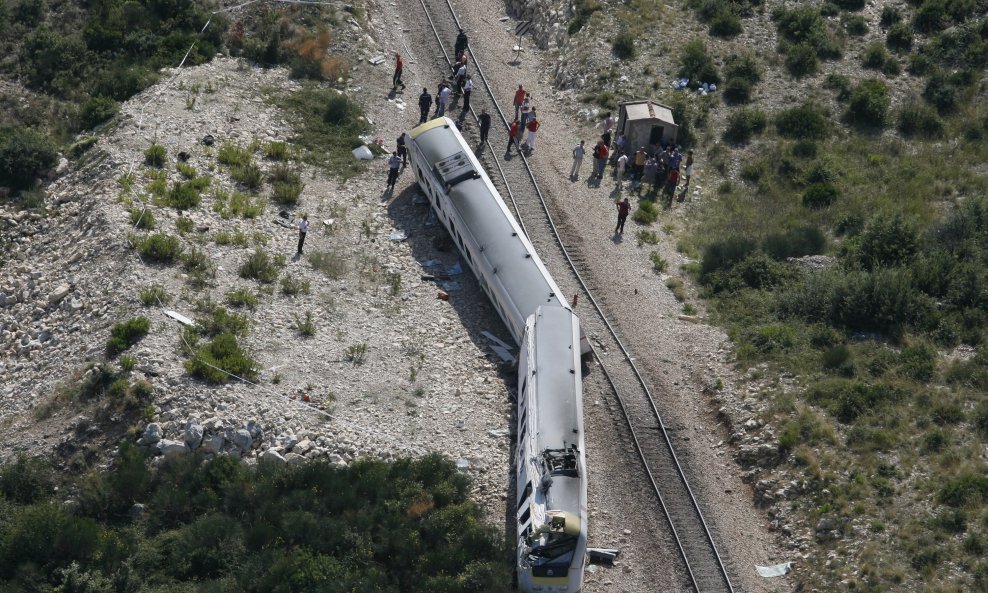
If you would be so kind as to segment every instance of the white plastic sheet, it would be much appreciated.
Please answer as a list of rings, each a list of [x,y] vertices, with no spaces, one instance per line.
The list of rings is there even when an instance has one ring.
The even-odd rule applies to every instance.
[[[787,574],[791,571],[791,562],[787,562],[785,563],[769,566],[757,566],[755,567],[758,574],[762,577],[769,578],[783,576]]]

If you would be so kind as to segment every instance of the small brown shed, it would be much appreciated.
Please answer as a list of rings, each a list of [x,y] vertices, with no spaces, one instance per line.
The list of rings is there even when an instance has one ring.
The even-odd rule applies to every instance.
[[[675,144],[678,130],[670,107],[647,100],[640,100],[619,103],[619,114],[616,129],[618,135],[623,133],[628,141],[627,145],[632,151],[641,146],[647,147],[670,143]]]

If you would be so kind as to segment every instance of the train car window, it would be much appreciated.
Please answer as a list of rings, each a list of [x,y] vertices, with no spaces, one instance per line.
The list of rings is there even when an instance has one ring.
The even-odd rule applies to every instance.
[[[523,395],[527,394],[527,377],[525,377],[522,382],[521,391]]]
[[[530,497],[532,492],[532,486],[531,482],[528,482],[521,497],[522,499],[526,499]]]
[[[530,516],[530,506],[528,505],[527,504],[524,513],[520,516],[519,520],[519,524],[521,525],[525,524],[528,520]]]

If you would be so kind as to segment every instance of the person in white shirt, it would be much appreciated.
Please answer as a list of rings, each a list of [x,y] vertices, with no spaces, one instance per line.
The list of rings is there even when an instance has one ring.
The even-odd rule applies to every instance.
[[[462,108],[464,112],[468,112],[470,108],[470,99],[472,91],[474,87],[474,83],[473,83],[470,75],[467,75],[465,81],[463,85],[463,106]]]
[[[397,156],[397,152],[392,152],[392,153],[388,160],[389,169],[387,183],[387,189],[393,190],[400,172],[401,162],[401,158]]]
[[[585,141],[581,140],[579,144],[572,150],[573,158],[573,163],[570,174],[570,178],[577,181],[579,177],[579,173],[585,153]]]
[[[301,221],[299,223],[299,239],[298,243],[297,254],[300,255],[303,253],[303,246],[309,226],[307,219],[307,215],[303,214]]]
[[[466,64],[461,64],[457,70],[455,76],[455,82],[456,94],[459,95],[462,93],[463,87],[466,77]]]
[[[446,108],[450,99],[451,90],[448,85],[444,84],[436,99],[436,103],[437,107],[435,116],[440,117],[444,116]]]
[[[616,173],[616,187],[621,190],[623,176],[627,165],[628,159],[627,155],[621,152],[617,160]]]

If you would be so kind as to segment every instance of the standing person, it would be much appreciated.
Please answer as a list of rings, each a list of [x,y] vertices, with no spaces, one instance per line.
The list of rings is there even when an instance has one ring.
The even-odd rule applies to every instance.
[[[516,137],[520,128],[518,120],[516,118],[511,125],[509,131],[509,138],[507,147],[506,154],[510,154],[512,146],[516,144]]]
[[[470,106],[470,99],[474,84],[470,75],[467,75],[465,81],[463,85],[463,103],[462,110],[465,112],[469,112]]]
[[[486,143],[488,138],[488,134],[491,126],[491,116],[487,113],[486,109],[482,109],[481,113],[478,118],[479,119],[480,137],[480,141],[482,145]]]
[[[397,139],[396,143],[397,147],[396,151],[397,155],[401,158],[402,162],[402,168],[407,167],[407,153],[406,142],[405,138],[406,134],[402,133]]]
[[[540,126],[540,124],[533,111],[532,116],[527,125],[528,135],[525,145],[530,152],[534,152],[537,132]]]
[[[423,91],[419,98],[420,116],[419,124],[423,124],[427,121],[429,112],[432,105],[432,98],[427,89],[423,87]]]
[[[465,31],[461,28],[456,38],[454,52],[454,56],[459,56],[464,53],[467,48],[468,44],[468,37]]]
[[[466,77],[466,64],[461,64],[457,70],[455,76],[455,93],[458,97],[462,93],[463,87]]]
[[[573,180],[578,180],[579,176],[579,173],[585,153],[585,141],[581,140],[579,144],[572,150],[573,158],[573,164],[571,168],[570,177]]]
[[[636,152],[634,156],[633,173],[633,177],[640,185],[645,164],[647,160],[647,154],[644,146],[642,146]]]
[[[615,174],[616,184],[616,188],[620,190],[622,187],[623,176],[627,166],[628,158],[626,154],[619,149],[619,155],[616,162],[616,170]]]
[[[693,154],[693,150],[689,150],[686,157],[684,177],[685,181],[685,188],[688,188],[689,186],[693,171],[693,165],[694,159]]]
[[[608,148],[601,139],[597,144],[595,148],[595,160],[594,164],[595,166],[594,175],[598,180],[602,180],[603,173],[608,160],[609,152]]]
[[[659,153],[658,158],[659,170],[658,168],[659,179],[664,180],[668,174],[671,154],[668,147],[664,147],[662,151]]]
[[[436,116],[441,117],[445,115],[445,112],[450,99],[451,91],[450,87],[443,82],[442,88],[437,98],[437,105]]]
[[[647,184],[649,185],[649,190],[647,195],[652,196],[656,189],[656,178],[658,170],[658,161],[653,157],[649,157],[644,168],[642,178],[642,185]]]
[[[515,108],[514,120],[519,120],[519,115],[520,109],[526,97],[527,93],[523,87],[523,85],[519,84],[514,96],[513,100],[513,104]]]
[[[531,106],[531,98],[529,94],[526,94],[521,106],[521,115],[520,124],[523,129],[527,126],[527,122],[531,114],[532,109]]]
[[[307,214],[303,214],[300,222],[299,223],[299,237],[297,250],[297,254],[300,255],[303,253],[303,247],[306,236],[309,226],[307,219]]]
[[[683,156],[679,151],[678,146],[673,148],[670,155],[669,164],[669,169],[679,169],[682,161]]]
[[[395,69],[393,77],[393,90],[397,91],[397,90],[400,85],[403,91],[405,89],[405,85],[401,79],[404,65],[403,60],[399,52],[395,54],[396,60]]]
[[[611,132],[614,122],[611,113],[607,111],[601,124],[601,128],[602,132],[601,137],[605,145],[610,149],[611,141]]]
[[[388,167],[389,167],[386,190],[393,190],[400,171],[401,159],[397,156],[397,152],[392,152],[392,154],[388,160]]]
[[[624,226],[630,210],[630,202],[628,196],[623,199],[616,202],[616,206],[618,215],[617,222],[614,233],[617,234],[623,234]]]
[[[668,174],[666,180],[664,191],[666,195],[666,208],[671,208],[673,197],[678,184],[679,174],[679,169],[671,169]]]

